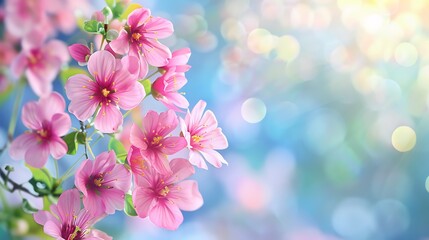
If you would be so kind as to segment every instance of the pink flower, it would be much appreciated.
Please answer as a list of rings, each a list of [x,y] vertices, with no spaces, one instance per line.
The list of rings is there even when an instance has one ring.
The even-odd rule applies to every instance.
[[[159,172],[163,174],[171,173],[171,171],[167,156],[178,152],[186,146],[186,140],[182,137],[175,136],[171,137],[166,136],[175,129],[178,124],[178,120],[176,115],[172,110],[159,114],[153,111],[149,111],[143,120],[143,131],[134,123],[131,130],[130,138],[131,144],[139,149],[142,156],[149,161],[152,166]]]
[[[52,84],[60,69],[62,64],[66,63],[69,59],[69,56],[66,45],[62,42],[57,40],[52,40],[44,44],[45,36],[40,32],[34,32],[22,40],[22,50],[14,60],[11,67],[12,72],[16,77],[20,77],[24,72],[33,91],[40,97],[49,95],[52,91]]]
[[[191,53],[190,49],[188,48],[183,48],[172,53],[172,58],[170,59],[169,60],[168,64],[160,68],[163,70],[168,71],[172,69],[177,73],[183,73],[188,71],[191,67],[191,66],[187,64],[189,60]]]
[[[183,73],[176,73],[174,67],[160,77],[156,79],[152,85],[152,94],[156,100],[160,101],[168,108],[176,111],[180,111],[179,107],[180,108],[188,108],[189,103],[182,93],[177,92],[188,82]]]
[[[107,133],[111,133],[117,131],[118,127],[122,125],[123,119],[122,114],[119,109],[119,107],[125,110],[131,109],[137,106],[142,100],[145,94],[143,86],[126,70],[122,69],[121,64],[117,64],[116,60],[112,54],[106,51],[102,50],[91,55],[88,62],[88,70],[94,78],[94,80],[87,76],[82,74],[78,74],[70,77],[65,86],[67,96],[71,101],[69,107],[69,111],[75,115],[79,120],[84,121],[91,117],[94,113],[98,115],[95,118],[95,127],[102,132]]]
[[[200,100],[193,109],[191,113],[188,112],[184,120],[180,119],[182,133],[185,137],[188,143],[188,148],[190,149],[189,162],[200,168],[207,169],[207,166],[204,160],[204,158],[212,165],[218,168],[227,163],[223,157],[216,151],[213,149],[224,149],[228,147],[228,143],[226,137],[222,132],[221,128],[217,127],[218,125],[216,118],[212,111],[208,110],[203,114],[204,110],[206,106],[206,102]]]
[[[163,175],[159,173],[152,168],[146,168],[142,175],[134,175],[138,179],[136,188],[133,192],[132,199],[139,217],[144,218],[148,217],[157,226],[171,230],[176,230],[183,221],[183,216],[180,210],[189,211],[194,211],[201,207],[203,203],[202,197],[198,189],[198,185],[196,181],[189,180],[181,181],[194,174],[195,170],[188,160],[177,158],[172,160],[169,164],[172,170],[172,174]],[[131,161],[140,153],[136,151],[131,157]]]
[[[5,8],[6,12],[5,23],[8,31],[15,36],[19,37],[23,37],[32,31],[38,25],[47,23],[47,18],[45,9],[47,4],[46,0],[41,0],[37,1],[31,0],[6,0]]]
[[[17,54],[17,53],[12,43],[8,41],[1,41],[0,44],[0,67],[10,65],[13,60]]]
[[[54,92],[45,98],[40,98],[38,102],[29,102],[23,107],[22,114],[22,120],[25,126],[31,130],[17,137],[12,143],[10,149],[10,155],[14,160],[25,159],[26,163],[34,167],[39,168],[43,167],[48,159],[49,154],[56,159],[62,158],[67,153],[67,146],[61,137],[67,133],[71,126],[71,121],[69,115],[64,112],[65,106],[65,102],[62,96],[55,92]]]
[[[91,54],[91,52],[89,48],[85,45],[81,44],[73,44],[68,47],[69,52],[73,59],[77,61],[81,66],[86,65],[87,62]]]
[[[171,59],[171,52],[169,48],[158,42],[158,39],[162,39],[170,36],[173,32],[173,26],[171,22],[163,18],[157,17],[152,17],[149,9],[140,8],[135,10],[128,16],[127,25],[124,29],[120,31],[118,38],[110,43],[111,48],[118,54],[124,54],[128,53],[133,56],[139,56],[141,65],[140,77],[143,77],[147,74],[148,64],[158,67],[167,65],[169,57]]]
[[[111,150],[110,152],[104,152],[97,156],[94,161],[88,159],[82,163],[76,173],[75,182],[76,187],[84,194],[83,202],[86,209],[95,215],[99,215],[104,213],[111,214],[115,213],[115,209],[120,210],[124,209],[124,196],[129,190],[131,183],[131,173],[121,164],[116,164],[116,154]]]
[[[92,230],[91,227],[101,216],[97,216],[92,214],[86,210],[81,208],[79,191],[76,189],[71,189],[62,193],[58,200],[58,203],[51,205],[50,212],[46,211],[39,211],[33,215],[35,221],[39,224],[44,226],[44,232],[48,235],[53,237],[58,240],[85,239],[98,240],[111,240],[112,238],[106,234],[98,230]]]

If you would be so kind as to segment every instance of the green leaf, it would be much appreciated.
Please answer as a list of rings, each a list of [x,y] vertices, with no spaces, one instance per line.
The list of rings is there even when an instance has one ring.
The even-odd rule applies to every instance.
[[[44,196],[43,199],[43,210],[48,211],[50,210],[50,205],[52,204],[48,196]]]
[[[147,95],[151,94],[151,90],[152,84],[150,80],[151,79],[144,79],[146,80],[138,81],[143,85],[146,95]]]
[[[111,18],[112,16],[112,11],[109,7],[105,7],[102,9],[102,13],[105,17],[105,19]]]
[[[116,0],[105,0],[106,4],[111,8],[114,8],[116,5]]]
[[[78,132],[77,137],[77,142],[80,144],[85,144],[86,142],[86,133],[82,132]]]
[[[89,74],[84,70],[80,68],[76,67],[71,67],[61,70],[60,74],[60,78],[63,84],[65,84],[70,77],[79,74],[83,74],[89,76]]]
[[[114,19],[120,18],[120,17],[123,13],[124,12],[124,8],[123,4],[115,4],[117,5],[113,8],[111,8],[113,16],[113,20]]]
[[[125,148],[122,143],[118,140],[116,138],[112,137],[109,142],[108,147],[109,150],[113,150],[115,152],[118,159],[121,164],[125,163],[126,155],[127,157],[127,152]]]
[[[7,100],[10,96],[14,89],[14,85],[13,84],[9,84],[9,85],[4,91],[0,92],[0,104],[1,104]]]
[[[27,214],[32,214],[38,211],[39,210],[31,206],[27,199],[23,198],[22,207],[24,212],[29,213]]]
[[[34,180],[43,184],[45,184],[47,189],[52,189],[53,183],[53,179],[50,174],[48,170],[45,168],[35,168],[28,165],[26,165],[30,170],[32,172],[33,178]]]
[[[71,155],[75,155],[78,149],[78,143],[77,138],[78,132],[76,131],[74,132],[72,132],[62,137],[65,142],[66,143],[68,148],[67,153],[67,154]]]
[[[104,34],[104,24],[95,20],[89,20],[84,22],[84,30],[89,33],[102,34]]]
[[[132,200],[132,196],[130,194],[126,194],[125,197],[125,201],[124,212],[129,216],[137,216],[137,214],[134,207]]]

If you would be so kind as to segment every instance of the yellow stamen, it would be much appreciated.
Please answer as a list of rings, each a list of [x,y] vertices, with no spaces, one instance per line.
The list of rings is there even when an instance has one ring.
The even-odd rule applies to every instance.
[[[196,135],[194,135],[193,134],[192,139],[195,143],[198,143],[202,140],[202,136]]]
[[[165,197],[169,192],[171,190],[167,187],[169,186],[165,186],[159,193],[161,195]]]
[[[37,132],[40,136],[44,138],[47,137],[47,131],[43,129],[42,130],[38,130]]]
[[[139,39],[142,35],[139,33],[133,33],[132,36],[133,39],[137,41],[139,40]]]
[[[101,187],[103,180],[104,180],[102,175],[101,174],[97,176],[94,180],[94,184],[99,187]]]
[[[155,136],[152,141],[151,144],[154,145],[158,145],[163,138],[162,136]]]
[[[102,93],[105,98],[106,97],[109,95],[110,91],[105,88],[102,90]]]

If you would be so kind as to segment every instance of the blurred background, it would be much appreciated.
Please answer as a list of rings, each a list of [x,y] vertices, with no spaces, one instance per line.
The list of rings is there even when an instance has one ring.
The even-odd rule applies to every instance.
[[[294,240],[375,239],[429,239],[429,147],[429,14],[429,0],[202,0],[172,1],[138,0],[140,4],[151,9],[153,15],[169,18],[175,26],[175,35],[162,42],[174,49],[191,47],[190,71],[186,74],[189,81],[184,90],[192,108],[200,98],[208,102],[208,108],[214,111],[230,145],[228,149],[221,152],[230,164],[219,169],[211,168],[207,171],[198,169],[195,178],[206,203],[197,212],[184,213],[185,221],[177,231],[169,231],[156,228],[147,220],[127,217],[120,212],[98,223],[98,227],[117,239],[271,239]],[[1,106],[2,117],[1,128],[6,133],[13,98]],[[149,100],[141,108],[164,110],[160,103]],[[101,9],[104,3],[92,1],[93,9]],[[78,40],[79,36],[71,38],[61,35],[69,44]],[[25,130],[23,123],[18,123],[17,135]],[[60,161],[60,169],[67,169],[67,161]],[[29,99],[37,99],[29,89],[26,95]],[[61,92],[61,84],[57,82],[56,89]],[[104,142],[97,151],[105,150]]]

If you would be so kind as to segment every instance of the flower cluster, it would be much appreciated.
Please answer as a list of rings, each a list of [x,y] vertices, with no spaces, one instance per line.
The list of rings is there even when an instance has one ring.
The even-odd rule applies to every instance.
[[[31,0],[8,0],[5,8],[7,29],[14,38],[12,45],[18,46],[19,52],[7,54],[7,42],[0,44],[0,53],[9,57],[1,64],[10,65],[12,75],[21,80],[16,85],[28,84],[39,99],[25,103],[22,110],[22,122],[29,130],[12,140],[9,150],[10,156],[16,160],[25,160],[32,170],[43,169],[46,178],[34,178],[34,191],[41,197],[59,197],[57,203],[45,203],[44,210],[34,213],[34,220],[43,227],[45,233],[57,239],[112,239],[107,234],[91,228],[93,224],[108,215],[123,210],[130,216],[147,217],[157,226],[171,230],[177,229],[183,221],[182,211],[195,211],[204,204],[196,181],[187,179],[195,173],[195,168],[209,169],[205,161],[218,168],[227,163],[218,150],[227,149],[228,143],[212,111],[205,111],[206,103],[201,100],[189,111],[189,102],[179,90],[188,82],[185,74],[191,67],[187,64],[191,54],[189,47],[172,51],[159,41],[173,34],[173,24],[165,18],[153,16],[149,9],[131,4],[127,1],[106,1],[108,6],[92,15],[91,19],[84,22],[82,29],[96,36],[91,44],[71,43],[67,49],[65,43],[52,38],[58,30],[67,33],[73,26],[67,24],[74,16],[69,15],[74,1],[68,0],[61,1],[66,7],[60,13],[54,9],[58,5],[43,0],[36,3]],[[85,160],[77,159],[75,163],[61,178],[53,178],[44,167],[51,155],[57,161],[67,155],[75,155],[79,145],[83,145]],[[126,135],[124,121],[129,113],[138,114],[140,106],[144,106],[144,99],[151,96],[167,108],[163,113],[148,109],[146,114],[131,123]],[[64,80],[65,93],[70,102],[67,108],[64,97],[53,91],[53,82],[60,71],[68,77]],[[94,134],[103,137],[110,137],[108,149],[96,156],[92,153],[91,146],[95,145]],[[62,192],[60,186],[64,180],[72,175],[76,163],[74,188]],[[70,55],[80,67],[63,67],[69,60]],[[72,120],[75,116],[81,125],[72,129]],[[118,140],[117,134],[122,134],[122,142]],[[44,184],[44,190],[36,182]],[[37,26],[30,27],[35,21]],[[65,110],[72,114],[72,119]]]

